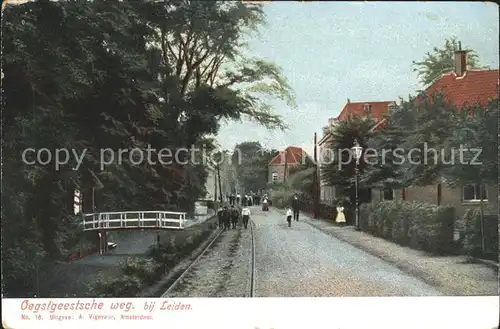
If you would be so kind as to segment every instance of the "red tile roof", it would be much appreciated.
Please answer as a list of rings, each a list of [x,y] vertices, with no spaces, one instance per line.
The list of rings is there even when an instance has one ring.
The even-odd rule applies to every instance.
[[[280,151],[280,153],[273,158],[270,162],[269,165],[283,165],[286,163],[289,165],[296,165],[301,164],[301,160],[303,156],[307,156],[305,152],[302,148],[291,146],[287,147],[284,151]]]
[[[433,94],[438,91],[442,92],[444,96],[451,104],[461,108],[467,105],[473,105],[477,104],[484,105],[488,104],[490,98],[498,99],[498,88],[499,70],[480,70],[476,71],[467,71],[463,77],[459,77],[453,72],[445,74],[425,91],[429,95]]]
[[[379,101],[375,102],[350,102],[346,103],[343,109],[339,115],[337,120],[344,120],[351,116],[359,116],[363,117],[368,115],[364,109],[364,104],[368,104],[371,105],[371,110],[369,114],[378,122],[382,120],[387,113],[388,115],[388,105],[396,103],[393,101]]]

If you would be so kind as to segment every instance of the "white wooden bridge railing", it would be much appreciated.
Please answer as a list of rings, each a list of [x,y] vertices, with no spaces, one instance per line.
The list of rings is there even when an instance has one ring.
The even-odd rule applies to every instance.
[[[182,212],[158,211],[133,211],[129,212],[106,212],[85,214],[83,218],[83,230],[86,231],[90,230],[109,229],[158,228],[156,229],[184,229],[184,226],[186,218],[186,213]]]

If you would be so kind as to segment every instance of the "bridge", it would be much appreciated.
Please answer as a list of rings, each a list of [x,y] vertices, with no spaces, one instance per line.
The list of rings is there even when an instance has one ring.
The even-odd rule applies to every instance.
[[[143,229],[174,229],[181,230],[185,228],[186,218],[186,213],[182,212],[158,211],[132,211],[128,212],[106,212],[86,214],[83,217],[83,221],[82,225],[84,231],[103,230]]]

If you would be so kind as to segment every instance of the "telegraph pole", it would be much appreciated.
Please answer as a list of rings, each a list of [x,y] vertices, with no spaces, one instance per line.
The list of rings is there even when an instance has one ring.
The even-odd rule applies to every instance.
[[[220,166],[220,164],[217,164],[217,174],[218,178],[219,192],[219,197],[221,204],[223,201],[223,199],[221,185]]]
[[[214,211],[217,212],[218,208],[218,201],[217,184],[217,173],[215,173],[214,176]]]
[[[283,182],[286,182],[287,176],[288,163],[287,160],[287,149],[285,149],[284,154],[285,157],[284,170]]]
[[[319,201],[319,196],[320,192],[319,185],[319,170],[317,158],[317,133],[314,133],[314,163],[315,169],[313,179],[313,184],[314,212],[314,218],[317,219],[319,218],[319,210],[320,206]]]

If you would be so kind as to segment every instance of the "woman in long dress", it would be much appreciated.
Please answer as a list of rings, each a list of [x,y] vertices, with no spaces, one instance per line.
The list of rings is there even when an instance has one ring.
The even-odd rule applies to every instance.
[[[344,208],[342,204],[338,204],[336,208],[337,212],[337,216],[336,217],[335,222],[341,226],[345,226],[344,225],[346,222],[345,216],[343,212],[344,210]]]

